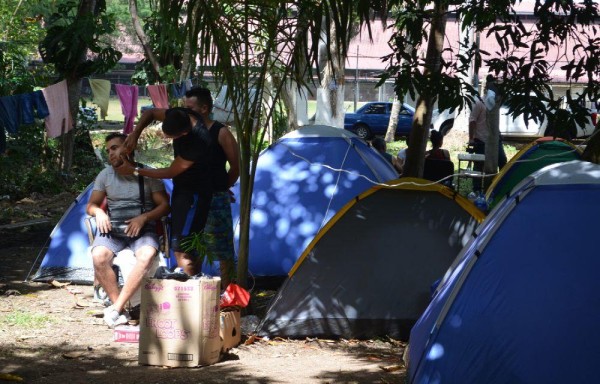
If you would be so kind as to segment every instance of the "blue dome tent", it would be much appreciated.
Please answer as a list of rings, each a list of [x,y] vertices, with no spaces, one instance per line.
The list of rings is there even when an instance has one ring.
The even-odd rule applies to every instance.
[[[249,270],[252,276],[266,277],[285,276],[289,271],[320,229],[350,200],[377,183],[382,183],[397,178],[397,173],[387,161],[364,141],[349,131],[327,126],[307,126],[284,136],[260,154],[258,161],[252,200],[249,254]],[[239,222],[240,209],[239,201],[232,205],[234,224]],[[239,240],[239,226],[235,226],[236,244]],[[239,183],[234,186],[235,196],[239,197]]]
[[[524,179],[490,214],[476,232],[476,237],[464,248],[440,285],[432,302],[411,331],[408,358],[408,382],[413,383],[588,383],[600,381],[600,370],[597,363],[600,359],[600,331],[598,327],[600,316],[600,257],[596,249],[597,219],[600,215],[600,166],[582,161],[572,161],[547,166]]]
[[[466,199],[446,187],[420,179],[403,178],[388,186],[374,186],[348,202],[317,235],[290,271],[289,276],[272,301],[256,331],[260,336],[300,338],[308,337],[362,339],[386,336],[407,341],[410,329],[430,302],[432,285],[441,278],[463,247],[470,239],[475,227],[486,216]],[[349,236],[361,237],[349,242]]]
[[[38,269],[32,278],[33,281],[44,282],[53,280],[62,281],[69,281],[75,284],[93,284],[94,278],[93,262],[87,251],[89,244],[88,232],[84,220],[87,216],[86,207],[93,188],[93,181],[74,201],[65,212],[50,234],[47,244],[40,251],[32,268],[36,267],[37,260],[43,255]],[[172,180],[163,180],[167,193],[172,194]],[[167,259],[169,266],[176,266],[175,258]]]

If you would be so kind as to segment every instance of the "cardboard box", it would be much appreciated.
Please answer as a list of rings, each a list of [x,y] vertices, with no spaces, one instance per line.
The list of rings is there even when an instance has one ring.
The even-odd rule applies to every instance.
[[[239,345],[241,341],[241,315],[239,309],[234,310],[220,311],[220,337],[222,341],[222,352],[226,352],[230,349]]]
[[[203,277],[199,279],[190,279],[186,281],[179,281],[171,279],[146,279],[142,286],[142,292],[139,351],[138,359],[140,364],[180,367],[190,367],[214,364],[219,360],[221,350],[219,312],[220,278],[211,278]]]
[[[113,335],[113,341],[117,342],[134,343],[139,343],[139,337],[140,329],[139,325],[120,325],[115,327]]]

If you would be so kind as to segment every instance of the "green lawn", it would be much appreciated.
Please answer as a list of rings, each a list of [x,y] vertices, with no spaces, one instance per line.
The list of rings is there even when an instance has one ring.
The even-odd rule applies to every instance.
[[[120,102],[117,96],[109,98],[109,106],[107,112],[106,121],[124,122],[124,116],[122,112]],[[149,97],[140,96],[138,100],[138,114],[142,106],[148,105],[152,105],[152,102]],[[88,100],[88,107],[96,107],[98,116],[100,117],[100,111],[94,103]]]

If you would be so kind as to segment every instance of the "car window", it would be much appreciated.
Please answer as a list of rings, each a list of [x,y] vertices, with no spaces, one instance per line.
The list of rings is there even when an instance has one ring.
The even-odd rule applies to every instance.
[[[386,106],[381,104],[371,104],[365,109],[363,113],[366,114],[386,114]]]

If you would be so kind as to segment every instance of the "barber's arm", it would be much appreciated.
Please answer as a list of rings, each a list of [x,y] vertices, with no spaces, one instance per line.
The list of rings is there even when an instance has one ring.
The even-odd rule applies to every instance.
[[[150,211],[146,212],[126,221],[128,225],[126,231],[126,235],[133,237],[138,236],[146,223],[158,220],[162,217],[167,215],[170,211],[169,201],[166,193],[163,189],[162,191],[153,192],[152,197],[155,207]]]
[[[97,228],[100,233],[108,233],[112,230],[109,216],[101,207],[102,204],[107,194],[103,191],[94,190],[91,195],[89,199],[88,203],[86,207],[86,211],[90,216],[94,216],[96,218],[96,222]]]
[[[137,145],[137,142],[144,128],[145,128],[153,122],[156,121],[164,121],[166,112],[166,109],[153,108],[148,110],[144,111],[140,117],[133,131],[129,134],[124,143],[125,148],[127,153],[132,153],[135,149]]]
[[[138,174],[142,176],[158,179],[167,179],[172,178],[180,174],[192,166],[195,162],[183,159],[181,156],[177,156],[173,161],[169,167],[165,168],[151,169],[153,168],[138,168]],[[124,161],[124,163],[116,169],[117,173],[124,176],[133,175],[136,168],[128,161]]]
[[[238,144],[236,140],[230,131],[227,127],[221,129],[219,133],[218,141],[224,152],[226,156],[227,162],[229,163],[228,178],[229,187],[233,186],[237,180],[239,176],[239,149]]]

